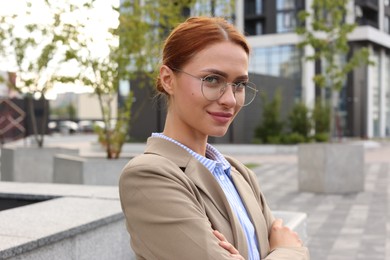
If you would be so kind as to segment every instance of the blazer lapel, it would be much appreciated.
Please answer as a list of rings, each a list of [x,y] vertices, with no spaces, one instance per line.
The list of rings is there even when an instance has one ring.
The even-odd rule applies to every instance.
[[[229,212],[230,207],[229,203],[226,198],[223,191],[214,177],[199,161],[194,158],[191,159],[186,168],[185,173],[198,188],[200,190],[209,198],[221,214],[228,220],[230,219]]]
[[[218,183],[213,175],[197,160],[194,157],[189,163],[186,168],[185,173],[204,194],[212,201],[215,206],[224,217],[230,222],[234,240],[234,245],[247,260],[248,252],[247,244],[245,236],[238,219],[235,215],[234,211],[232,210],[224,192]]]
[[[260,251],[262,256],[264,256],[263,252],[267,252],[266,245],[269,243],[263,243],[260,241],[268,241],[268,237],[265,235],[269,233],[266,229],[267,226],[265,222],[264,218],[261,217],[263,214],[259,205],[255,197],[251,188],[247,182],[237,170],[232,167],[231,172],[233,181],[236,187],[236,188],[240,195],[250,217],[255,228],[258,240]]]

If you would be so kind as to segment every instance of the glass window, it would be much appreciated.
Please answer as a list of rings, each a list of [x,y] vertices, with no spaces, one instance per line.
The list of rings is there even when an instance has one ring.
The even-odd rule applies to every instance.
[[[231,17],[232,13],[234,13],[233,5],[232,5],[230,0],[217,0],[213,1],[206,0],[202,1],[196,1],[192,9],[191,10],[191,15],[194,16],[210,15],[226,17]]]
[[[390,18],[389,16],[385,16],[384,19],[384,30],[386,33],[390,33]]]
[[[263,23],[259,21],[257,21],[256,24],[256,35],[262,35],[263,33]]]
[[[250,72],[260,74],[279,77],[295,79],[299,79],[301,75],[300,51],[296,47],[291,45],[285,46],[279,46],[263,48],[254,48],[252,56],[250,62]]]
[[[263,12],[263,0],[245,0],[244,7],[245,5],[245,14],[250,15],[256,14],[257,15],[261,15]]]
[[[256,7],[255,5],[256,14],[262,14],[263,12],[263,1],[261,0],[256,0]]]
[[[385,105],[386,123],[385,134],[388,136],[390,136],[390,73],[385,73],[384,76],[385,77],[384,80],[386,88],[385,91]],[[390,71],[390,53],[387,53],[385,57],[385,71]]]
[[[249,35],[259,35],[263,34],[263,24],[262,20],[252,20],[250,21],[246,21],[245,24],[245,32]]]
[[[296,24],[295,12],[281,12],[277,14],[277,32],[280,33],[287,32],[291,32],[295,30]]]
[[[277,0],[277,10],[296,9],[295,8],[295,0]]]
[[[378,51],[374,50],[374,51],[373,55],[369,58],[376,64],[372,70],[372,79],[371,77],[372,83],[372,111],[373,135],[375,136],[379,136],[379,130],[380,98],[380,69],[381,71],[380,64],[380,56]]]

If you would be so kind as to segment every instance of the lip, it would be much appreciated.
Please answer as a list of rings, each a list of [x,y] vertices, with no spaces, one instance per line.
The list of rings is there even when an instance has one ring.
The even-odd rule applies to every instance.
[[[214,120],[220,123],[228,123],[231,119],[233,115],[232,113],[220,112],[208,112]]]

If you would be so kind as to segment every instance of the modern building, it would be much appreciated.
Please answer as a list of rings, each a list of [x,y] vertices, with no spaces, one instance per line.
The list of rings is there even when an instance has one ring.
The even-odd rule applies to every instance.
[[[344,136],[369,138],[390,136],[390,9],[389,0],[351,0],[348,4],[349,16],[345,18],[348,23],[356,22],[358,26],[349,37],[352,52],[362,47],[369,47],[371,59],[376,64],[356,69],[352,72],[340,94],[340,104],[342,128]],[[306,62],[302,59],[305,54],[296,46],[301,40],[295,31],[298,22],[297,15],[299,11],[304,10],[310,12],[312,0],[237,0],[236,24],[248,35],[248,39],[253,49],[253,54],[251,58],[250,73],[258,75],[263,75],[291,80],[288,88],[292,88],[294,95],[290,97],[284,96],[284,98],[304,101],[309,107],[313,107],[315,100],[320,94],[320,89],[314,85],[312,78],[314,74],[318,72],[318,66],[311,62]],[[310,52],[310,48],[306,48],[304,52]]]
[[[252,55],[250,59],[250,79],[259,86],[260,92],[264,92],[271,98],[278,89],[282,94],[282,102],[281,115],[284,119],[295,102],[302,101],[310,108],[314,107],[315,101],[321,94],[321,89],[313,83],[312,78],[319,70],[319,64],[305,61],[303,54],[313,52],[308,47],[302,50],[296,46],[302,40],[295,32],[297,24],[297,15],[302,9],[310,12],[312,0],[236,0],[234,9],[226,8],[231,1],[227,0],[199,0],[192,10],[187,10],[187,15],[214,15],[228,17],[239,28],[245,33],[252,48]],[[362,138],[386,137],[390,135],[390,9],[389,0],[351,0],[348,4],[348,16],[344,18],[349,22],[356,22],[358,26],[349,37],[352,52],[362,47],[368,47],[371,55],[370,59],[376,63],[372,66],[365,66],[354,70],[349,76],[347,81],[340,94],[340,127],[344,136]],[[154,131],[162,131],[164,121],[164,110],[160,101],[152,101],[150,90],[136,90],[133,107],[144,106],[144,112],[133,122],[131,135],[139,140],[146,139]],[[249,106],[243,108],[225,137],[209,141],[218,142],[249,143],[253,142],[255,129],[261,121],[262,111],[260,97]],[[147,100],[149,105],[145,106],[144,100]],[[135,85],[136,81],[130,84]]]
[[[83,93],[66,92],[66,93],[58,93],[56,99],[50,101],[50,108],[53,110],[61,110],[67,112],[68,108],[72,106],[74,110],[74,115],[69,115],[72,113],[61,113],[61,115],[51,115],[50,119],[57,120],[69,120],[80,121],[84,120],[99,121],[103,120],[102,112],[100,107],[99,100],[96,94],[87,92]],[[116,95],[112,98],[108,96],[103,95],[103,99],[107,99],[111,98],[110,109],[112,118],[116,120],[117,116],[118,104]]]

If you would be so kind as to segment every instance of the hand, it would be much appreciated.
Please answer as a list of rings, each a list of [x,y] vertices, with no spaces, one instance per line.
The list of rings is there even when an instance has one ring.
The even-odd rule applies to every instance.
[[[278,247],[300,247],[302,246],[302,242],[299,237],[298,234],[287,227],[282,225],[282,220],[280,219],[276,219],[273,223],[271,229],[269,241],[270,243],[270,249],[271,251]]]
[[[216,237],[220,240],[219,245],[223,248],[229,252],[233,259],[245,260],[243,256],[241,256],[238,250],[231,244],[227,241],[223,234],[216,230],[214,230],[213,233]]]

